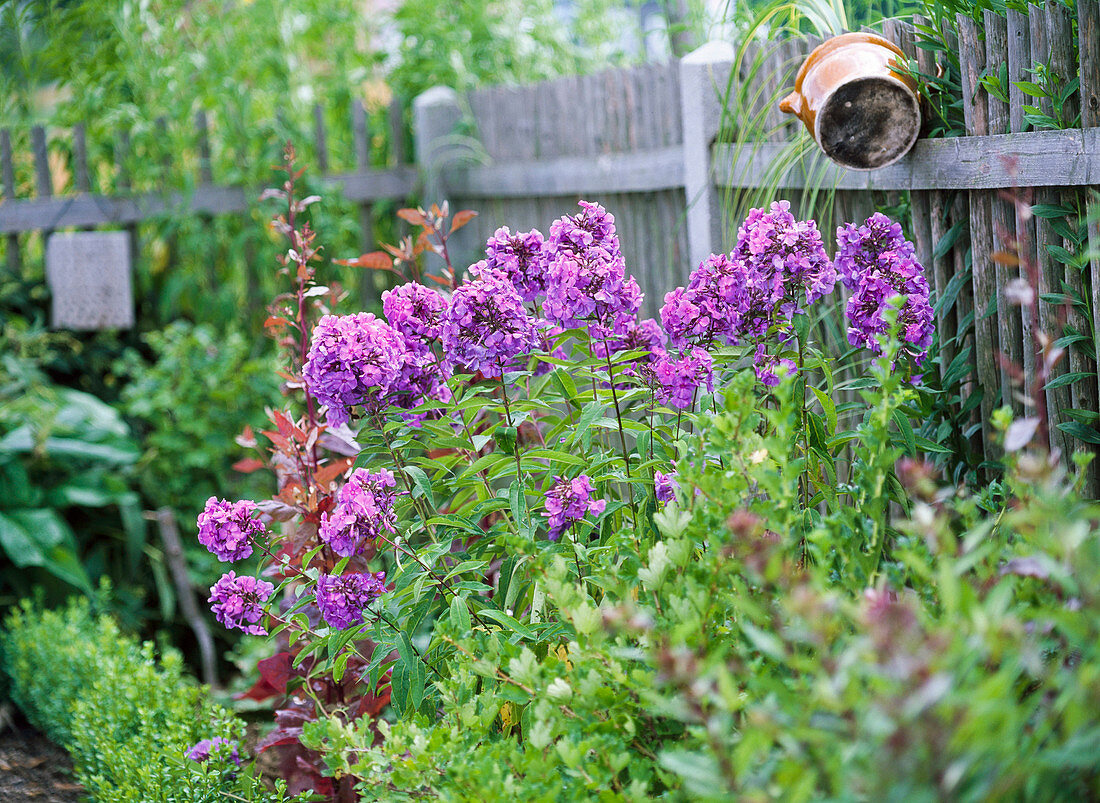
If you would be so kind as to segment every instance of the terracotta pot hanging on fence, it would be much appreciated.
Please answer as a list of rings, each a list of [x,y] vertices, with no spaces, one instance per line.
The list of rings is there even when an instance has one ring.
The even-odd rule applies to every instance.
[[[904,59],[904,53],[890,41],[871,33],[855,32],[832,37],[811,52],[797,74],[794,91],[781,101],[780,109],[799,118],[829,158],[846,167],[859,170],[877,169],[896,162],[913,147],[921,127],[921,112],[916,82],[898,70],[899,59]]]

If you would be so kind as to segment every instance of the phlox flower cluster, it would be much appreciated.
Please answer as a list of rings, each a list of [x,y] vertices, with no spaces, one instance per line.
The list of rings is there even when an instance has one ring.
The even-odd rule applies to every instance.
[[[362,406],[372,413],[381,411],[389,405],[392,397],[401,387],[400,381],[406,362],[407,347],[401,333],[369,312],[343,316],[325,315],[315,328],[303,373],[305,383],[310,393],[327,408],[328,424],[339,425],[349,420],[353,407]]]
[[[394,506],[396,481],[392,472],[385,469],[372,473],[362,469],[356,469],[349,480],[340,488],[333,511],[322,514],[319,531],[319,538],[341,557],[351,557],[361,553],[366,545],[372,544],[385,533],[394,533],[396,529],[396,517]]]
[[[315,598],[322,617],[328,626],[340,630],[363,622],[364,611],[374,599],[379,598],[385,591],[385,572],[378,572],[377,574],[351,573],[340,575],[319,575],[315,591]]]
[[[508,227],[500,227],[486,243],[486,259],[471,267],[471,274],[477,275],[486,270],[503,272],[525,303],[531,303],[545,292],[548,265],[546,245],[542,234],[537,230],[512,234]]]
[[[237,577],[233,571],[228,571],[211,588],[208,600],[211,604],[211,609],[217,620],[229,629],[238,628],[251,635],[267,635],[266,629],[256,623],[260,621],[264,614],[263,607],[274,591],[274,587],[271,583],[249,576]]]
[[[203,512],[198,515],[198,541],[221,561],[230,562],[247,558],[252,554],[253,548],[250,539],[262,537],[267,533],[264,524],[251,516],[256,509],[255,503],[246,500],[235,502],[220,500],[212,496],[207,500]]]
[[[383,292],[381,297],[384,315],[390,326],[405,337],[407,345],[410,350],[420,347],[426,348],[430,342],[439,339],[443,313],[447,306],[447,300],[437,291],[415,282],[410,282]]]
[[[923,361],[931,344],[934,328],[929,286],[922,267],[915,259],[913,244],[905,240],[900,226],[881,213],[875,213],[862,225],[849,224],[837,228],[838,249],[835,263],[845,285],[851,293],[847,307],[849,324],[848,337],[851,345],[867,347],[876,353],[881,353],[880,337],[890,330],[883,313],[893,296],[905,296],[905,301],[897,313],[904,348],[918,366]]]
[[[676,478],[677,472],[664,473],[659,471],[654,471],[654,487],[656,499],[662,502],[666,502],[670,501],[674,498],[676,489],[680,487]]]
[[[572,217],[562,217],[553,223],[547,246],[549,268],[543,312],[549,320],[567,328],[589,324],[594,338],[602,338],[615,329],[625,320],[634,318],[640,308],[643,296],[635,279],[625,276],[625,265],[616,233],[613,216],[597,204],[581,201],[582,212]]]
[[[499,377],[504,372],[518,368],[521,359],[540,344],[537,322],[524,307],[522,299],[503,272],[487,270],[481,270],[479,278],[456,289],[443,319],[442,340],[447,362],[452,366],[460,366],[471,372],[481,372],[488,377]]]
[[[597,249],[607,252],[611,257],[621,259],[621,246],[616,232],[614,216],[609,213],[600,204],[581,200],[579,205],[583,211],[573,216],[563,216],[551,225],[548,247],[551,254],[569,253],[580,254],[592,249]]]
[[[666,294],[664,306],[660,310],[661,321],[673,345],[679,347],[694,345],[706,348],[716,341],[722,341],[735,346],[741,336],[740,326],[749,295],[743,290],[748,283],[743,264],[734,262],[728,255],[718,254],[709,256],[692,274],[686,287],[678,288]]]
[[[201,740],[189,749],[187,753],[187,758],[193,761],[201,763],[208,761],[212,756],[221,757],[234,763],[240,768],[241,760],[237,743],[224,737],[216,737]]]
[[[661,403],[679,409],[688,409],[692,406],[697,390],[701,387],[706,387],[708,392],[713,392],[713,359],[707,350],[695,347],[677,357],[669,354],[660,355],[649,367],[647,372],[651,378],[657,400]]]
[[[737,243],[731,255],[734,261],[744,262],[748,272],[774,292],[776,276],[783,295],[790,305],[781,311],[788,321],[793,314],[802,311],[801,303],[808,304],[832,292],[836,281],[836,270],[825,251],[820,233],[814,221],[797,221],[791,213],[789,201],[772,202],[768,212],[761,208],[751,210],[738,231]]]
[[[554,477],[554,483],[547,493],[544,514],[548,519],[549,527],[549,540],[554,541],[559,540],[563,532],[587,514],[600,515],[606,507],[606,501],[602,499],[592,499],[595,490],[588,475],[582,474],[572,479],[558,476]]]

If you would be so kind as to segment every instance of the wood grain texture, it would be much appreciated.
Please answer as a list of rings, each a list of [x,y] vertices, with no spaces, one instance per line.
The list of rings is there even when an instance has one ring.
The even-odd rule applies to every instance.
[[[3,183],[3,197],[6,204],[0,205],[0,213],[15,200],[15,177],[10,130],[6,129],[0,129],[0,179]],[[19,277],[22,272],[22,262],[18,235],[14,232],[7,235],[5,248],[6,254],[6,263],[10,274],[14,277]]]
[[[875,171],[856,171],[829,164],[822,186],[845,190],[1005,189],[1020,186],[1086,186],[1100,183],[1100,129],[1039,131],[1022,133],[919,140],[910,154],[892,165]],[[772,143],[759,143],[742,147],[736,162],[737,145],[719,144],[714,147],[714,180],[722,186],[748,187],[778,156],[784,146]],[[795,189],[808,185],[812,164],[793,165],[779,180],[779,187]]]
[[[992,221],[988,195],[972,187],[969,191],[969,224],[973,296],[975,303],[975,342],[977,379],[981,393],[981,421],[984,453],[988,460],[995,455],[992,421],[992,412],[1001,402],[1002,388],[997,356],[1002,352],[997,329],[997,292],[995,266],[992,260],[993,246]],[[959,36],[959,54],[962,77],[964,112],[967,134],[981,136],[989,134],[989,116],[985,90],[979,82],[986,65],[986,51],[975,21],[965,14],[959,14],[956,19]]]

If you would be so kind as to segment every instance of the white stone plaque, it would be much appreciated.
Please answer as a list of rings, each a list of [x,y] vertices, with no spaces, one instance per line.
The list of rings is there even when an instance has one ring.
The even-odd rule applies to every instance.
[[[50,236],[46,249],[46,279],[52,295],[52,326],[59,329],[92,330],[133,327],[134,318],[129,234],[125,232],[76,232],[72,233],[56,233]]]

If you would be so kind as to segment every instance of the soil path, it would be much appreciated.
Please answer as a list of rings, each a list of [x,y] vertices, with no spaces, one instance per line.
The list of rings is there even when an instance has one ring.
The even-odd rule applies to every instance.
[[[0,802],[9,803],[28,801],[35,803],[79,803],[86,799],[83,787],[74,780],[72,762],[67,753],[17,716],[15,723],[9,727],[4,727],[0,735]]]

